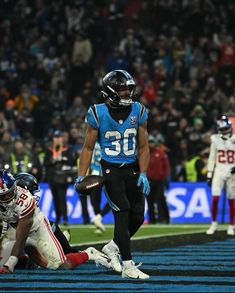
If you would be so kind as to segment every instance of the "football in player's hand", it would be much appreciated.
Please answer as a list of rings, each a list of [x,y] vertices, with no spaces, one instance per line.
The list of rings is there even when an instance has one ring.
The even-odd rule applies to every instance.
[[[96,175],[87,175],[89,176],[85,176],[83,180],[78,184],[76,186],[76,191],[81,194],[90,194],[91,191],[97,188],[98,188],[102,187],[104,183],[104,179],[102,176]]]

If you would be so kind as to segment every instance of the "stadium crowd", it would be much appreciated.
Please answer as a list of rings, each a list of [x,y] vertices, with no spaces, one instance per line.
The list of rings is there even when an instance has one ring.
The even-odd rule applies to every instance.
[[[16,152],[17,144],[21,143],[20,148],[34,159],[37,154],[40,163],[40,157],[51,140],[55,130],[62,130],[66,135],[67,142],[78,156],[84,137],[84,118],[89,105],[103,101],[100,91],[102,78],[106,72],[116,69],[125,69],[134,76],[138,84],[137,97],[149,110],[149,133],[163,142],[168,153],[171,166],[171,180],[177,181],[184,180],[183,173],[184,163],[195,155],[208,153],[211,134],[215,131],[216,121],[221,114],[235,115],[235,89],[234,85],[235,75],[235,5],[234,1],[204,0],[156,0],[152,1],[142,0],[38,0],[34,1],[24,0],[4,0],[1,5],[0,22],[1,41],[0,46],[0,165],[6,163],[11,152]],[[42,172],[39,179],[44,180]]]

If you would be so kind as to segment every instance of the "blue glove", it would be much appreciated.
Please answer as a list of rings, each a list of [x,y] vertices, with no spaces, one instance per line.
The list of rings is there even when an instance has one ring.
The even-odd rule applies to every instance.
[[[137,184],[138,187],[142,186],[142,191],[145,196],[148,196],[150,192],[150,187],[149,182],[145,174],[146,173],[140,173]]]
[[[75,181],[74,188],[76,191],[76,187],[81,181],[82,183],[82,179],[83,180],[85,176],[78,176]]]

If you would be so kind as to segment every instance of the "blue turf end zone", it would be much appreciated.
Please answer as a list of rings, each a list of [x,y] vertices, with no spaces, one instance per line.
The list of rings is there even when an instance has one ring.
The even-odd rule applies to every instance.
[[[14,274],[0,275],[0,292],[95,292],[138,292],[178,292],[235,292],[235,238],[229,238],[225,240],[193,245],[187,245],[169,248],[165,248],[144,252],[134,252],[133,257],[136,263],[143,262],[141,269],[151,275],[150,280],[138,280],[122,279],[121,275],[101,267],[97,267],[91,262],[84,264],[73,270],[61,270],[55,271],[43,269],[31,270],[17,270]]]

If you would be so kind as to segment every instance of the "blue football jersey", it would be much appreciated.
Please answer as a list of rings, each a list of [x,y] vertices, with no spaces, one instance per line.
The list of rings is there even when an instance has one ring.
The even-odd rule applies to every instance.
[[[104,103],[100,104],[96,104],[92,107],[90,107],[87,114],[86,121],[90,126],[98,130],[98,141],[100,145],[101,149],[101,158],[109,162],[114,163],[122,164],[123,163],[131,163],[137,161],[137,134],[139,125],[143,125],[147,121],[148,115],[146,109],[143,105],[138,102],[134,102],[131,106],[132,108],[130,113],[126,120],[122,120],[116,121],[111,117],[108,110],[108,106]]]

